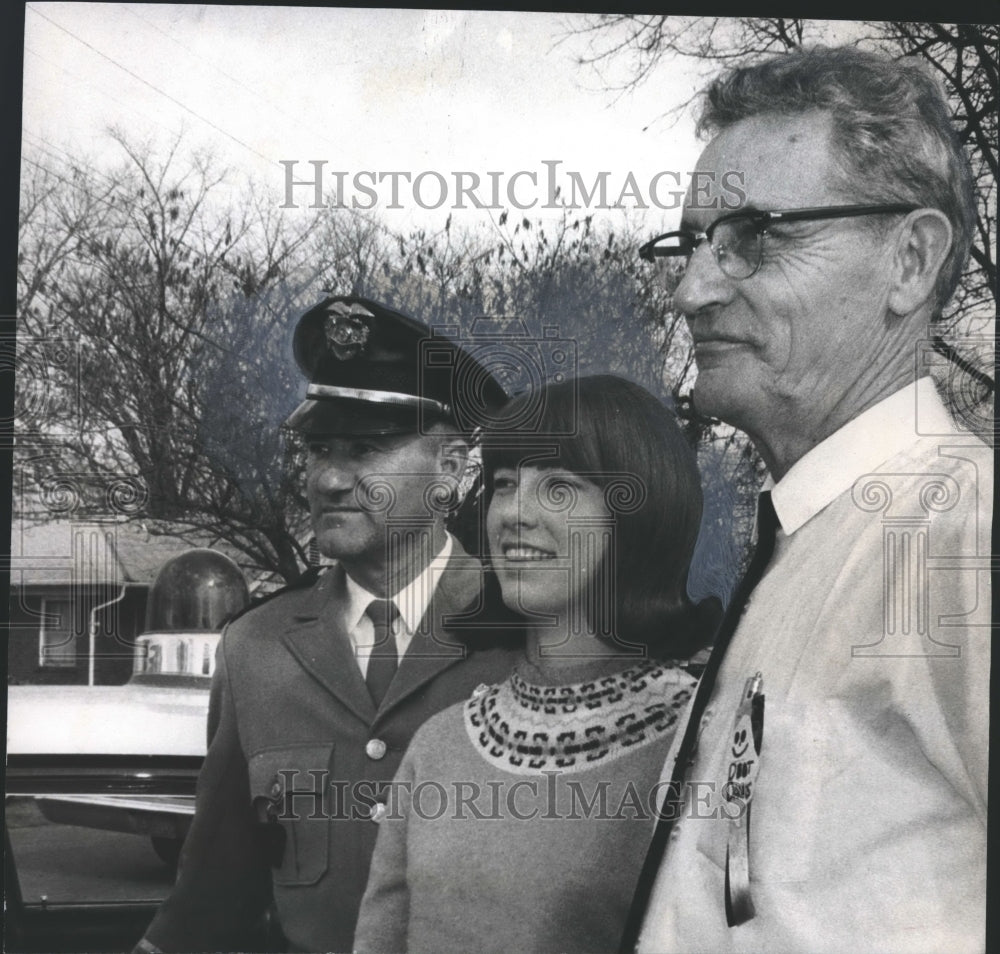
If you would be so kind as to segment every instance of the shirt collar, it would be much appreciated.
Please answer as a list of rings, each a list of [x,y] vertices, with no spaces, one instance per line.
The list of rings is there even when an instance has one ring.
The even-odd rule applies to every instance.
[[[415,632],[429,605],[432,595],[453,551],[453,537],[446,533],[446,540],[441,550],[416,578],[391,597],[408,632]],[[362,586],[349,575],[345,574],[347,596],[343,617],[348,630],[353,631],[358,627],[370,603],[378,597]]]
[[[415,632],[424,616],[442,574],[450,558],[453,547],[453,538],[448,533],[444,546],[437,556],[433,558],[424,571],[404,587],[393,597],[402,618],[409,632]]]
[[[775,482],[769,475],[762,489],[771,491],[773,503],[784,535],[792,534],[852,486],[858,478],[877,469],[883,463],[912,444],[922,434],[961,434],[943,404],[931,377],[922,377],[874,405],[836,431],[798,460],[779,482]]]

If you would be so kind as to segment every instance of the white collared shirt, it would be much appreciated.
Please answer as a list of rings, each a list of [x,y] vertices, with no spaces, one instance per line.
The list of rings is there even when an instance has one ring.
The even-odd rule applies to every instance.
[[[441,550],[430,562],[421,573],[390,598],[396,605],[399,617],[392,627],[400,659],[404,656],[420,623],[427,611],[433,594],[452,554],[454,540],[449,533]],[[366,677],[368,662],[375,637],[373,624],[366,611],[371,602],[379,598],[345,574],[347,597],[343,612],[345,625],[362,677]]]
[[[748,602],[723,660],[703,715],[688,779],[687,801],[675,826],[653,890],[638,949],[643,954],[696,951],[834,954],[850,950],[890,952],[983,950],[990,653],[990,535],[992,499],[992,449],[954,426],[929,377],[905,387],[851,421],[799,460],[779,482],[766,484],[781,522],[773,558]],[[766,704],[749,831],[749,880],[756,916],[729,928],[723,903],[731,825],[723,802],[735,759],[734,727],[748,679],[761,673]],[[663,770],[669,778],[676,750]]]
[[[969,436],[956,426],[939,398],[932,378],[924,377],[891,395],[850,421],[799,459],[776,484],[769,475],[762,489],[770,491],[783,535],[791,535],[853,485],[860,475],[876,471],[880,465],[906,449],[918,434]]]

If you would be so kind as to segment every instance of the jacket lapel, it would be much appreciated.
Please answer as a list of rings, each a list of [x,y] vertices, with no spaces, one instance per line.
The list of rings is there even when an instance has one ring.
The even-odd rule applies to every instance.
[[[335,567],[322,576],[309,594],[309,599],[294,616],[291,624],[280,636],[291,654],[313,678],[368,725],[374,721],[376,710],[355,658],[349,636],[344,629],[340,609],[346,597],[342,569]]]
[[[483,582],[483,569],[480,561],[468,555],[455,540],[450,559],[432,596],[427,610],[403,658],[379,710],[380,715],[400,703],[443,671],[466,658],[468,649],[451,631],[463,616],[476,610],[480,600]]]

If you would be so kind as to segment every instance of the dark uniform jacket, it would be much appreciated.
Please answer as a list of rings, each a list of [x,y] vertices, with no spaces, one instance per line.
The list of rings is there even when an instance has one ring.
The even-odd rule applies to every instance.
[[[481,565],[456,546],[426,613],[377,712],[370,698],[339,614],[345,596],[343,571],[336,567],[324,572],[311,587],[289,589],[232,621],[223,632],[213,684],[209,720],[209,749],[198,783],[196,813],[182,853],[177,883],[147,931],[146,940],[166,951],[245,951],[255,942],[251,933],[273,901],[290,950],[349,952],[381,815],[385,784],[393,778],[412,735],[429,716],[468,697],[479,684],[500,682],[510,672],[518,650],[497,636],[498,628],[481,625],[510,619],[501,605],[484,604]]]

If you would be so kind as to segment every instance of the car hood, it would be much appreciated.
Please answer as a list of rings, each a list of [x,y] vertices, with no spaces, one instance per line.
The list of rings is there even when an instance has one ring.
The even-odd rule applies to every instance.
[[[123,686],[8,686],[7,721],[7,755],[139,755],[204,756],[206,749],[206,722],[209,694],[205,688],[127,685]]]

